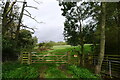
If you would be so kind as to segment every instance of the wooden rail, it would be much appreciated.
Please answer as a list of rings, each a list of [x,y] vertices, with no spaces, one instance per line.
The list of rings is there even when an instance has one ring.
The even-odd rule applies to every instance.
[[[67,62],[31,62],[34,63],[69,63]]]
[[[32,55],[32,59],[31,60],[32,62],[30,63],[66,63],[67,61],[65,60],[68,60],[63,58],[68,56],[66,55]],[[51,61],[51,59],[52,59],[52,60]]]
[[[30,54],[32,53],[30,53],[25,52],[21,54],[22,60],[21,58],[21,63],[25,63],[29,64],[34,63],[68,63],[70,60],[69,61],[70,57],[70,53],[68,52],[64,52],[64,53],[62,56],[62,54],[60,56],[58,52],[54,52],[54,53],[58,53],[58,55],[54,55],[53,53],[53,55],[49,53],[50,54],[42,55],[44,54],[40,55],[36,55],[35,53]],[[48,52],[43,52],[46,53]],[[63,53],[62,51],[61,54],[62,52]]]
[[[67,61],[65,60],[31,60],[34,61]]]
[[[68,56],[66,55],[32,55],[32,57],[37,56],[47,56],[45,57],[50,56]]]

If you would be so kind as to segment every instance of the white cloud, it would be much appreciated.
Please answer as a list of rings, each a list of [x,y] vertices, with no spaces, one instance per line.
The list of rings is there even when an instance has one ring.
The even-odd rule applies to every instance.
[[[64,24],[63,26],[64,20],[65,19],[61,14],[62,12],[60,7],[58,1],[54,0],[37,0],[35,1],[42,2],[40,5],[36,3],[32,0],[29,0],[27,4],[31,6],[36,6],[39,10],[32,9],[28,8],[26,8],[32,15],[33,17],[36,16],[36,19],[39,21],[45,22],[45,24],[39,24],[29,18],[24,16],[24,20],[23,18],[25,24],[31,27],[35,27],[35,25],[37,29],[34,31],[36,31],[34,35],[38,37],[39,41],[39,42],[46,41],[51,41],[49,40],[56,41],[63,41],[63,34]]]

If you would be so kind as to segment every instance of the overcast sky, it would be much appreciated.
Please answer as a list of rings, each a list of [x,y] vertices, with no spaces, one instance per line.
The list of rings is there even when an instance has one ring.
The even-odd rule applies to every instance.
[[[40,22],[45,22],[40,24],[39,24],[33,20],[28,17],[24,16],[23,19],[23,23],[28,26],[36,29],[35,30],[34,36],[37,36],[38,40],[38,42],[47,41],[57,41],[55,42],[59,41],[63,41],[64,39],[63,35],[64,25],[65,18],[61,15],[62,12],[60,7],[58,1],[54,0],[35,0],[41,4],[38,4],[33,1],[33,0],[27,0],[27,5],[32,6],[34,6],[38,8],[38,10],[30,8],[26,8],[32,15],[34,17]]]

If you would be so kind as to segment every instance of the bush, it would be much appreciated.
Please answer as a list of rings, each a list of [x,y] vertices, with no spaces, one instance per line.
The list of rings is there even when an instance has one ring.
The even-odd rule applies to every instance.
[[[2,40],[2,59],[3,63],[5,61],[13,60],[17,60],[17,58],[18,54],[16,54],[17,50],[14,46],[15,46],[15,41],[12,40],[8,38],[3,37]]]
[[[60,41],[55,44],[57,45],[67,45],[67,43],[65,42]]]
[[[54,45],[51,43],[49,42],[45,44],[45,46],[47,49],[51,49]]]
[[[51,40],[50,42],[43,42],[38,44],[39,48],[40,51],[44,51],[48,49],[50,49],[54,46],[55,42],[54,44]]]

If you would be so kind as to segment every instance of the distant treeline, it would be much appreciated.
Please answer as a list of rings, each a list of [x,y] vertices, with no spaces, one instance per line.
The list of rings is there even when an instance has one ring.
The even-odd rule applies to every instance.
[[[67,45],[67,43],[62,41],[57,42],[53,41],[49,41],[45,42],[38,43],[39,47],[40,46],[44,44],[50,44],[54,46],[57,45]]]

